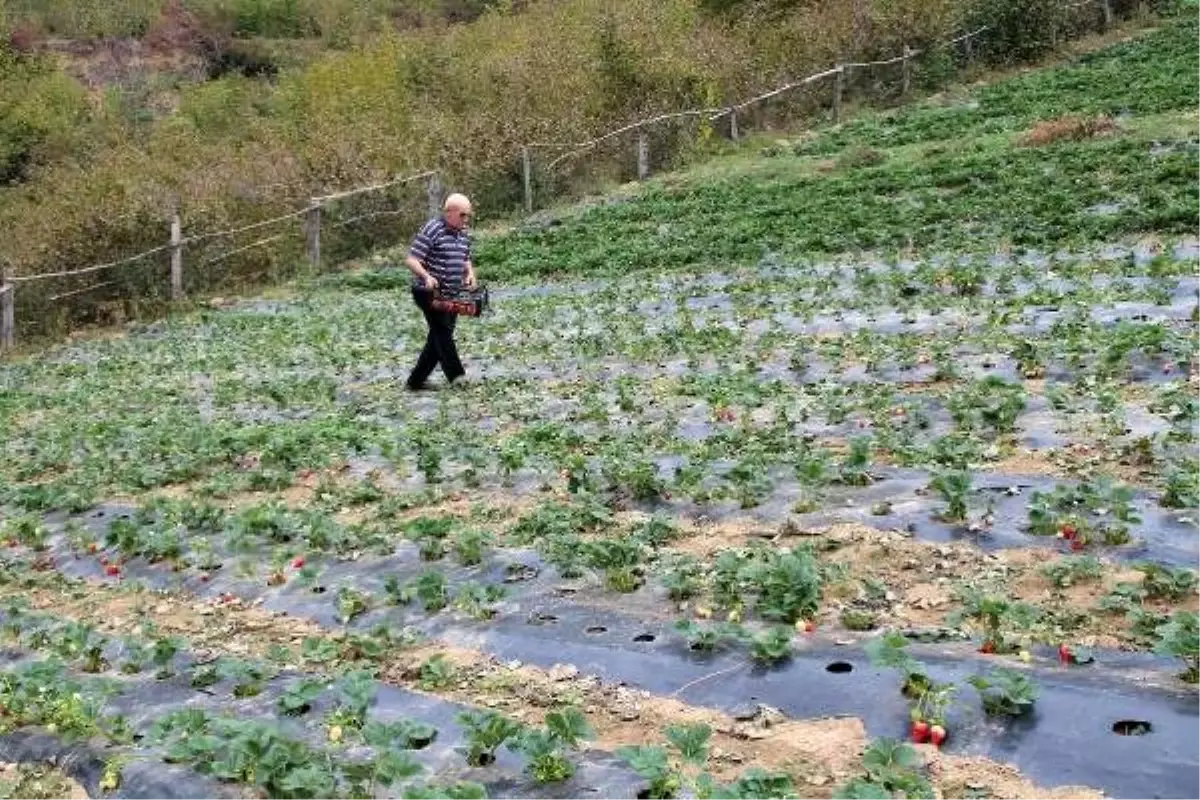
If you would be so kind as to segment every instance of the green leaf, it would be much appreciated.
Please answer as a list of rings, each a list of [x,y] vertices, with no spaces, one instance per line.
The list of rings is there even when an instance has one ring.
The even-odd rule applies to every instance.
[[[702,724],[676,725],[668,726],[665,732],[668,739],[677,749],[684,760],[697,765],[703,765],[708,758],[709,747],[712,731],[708,725]]]

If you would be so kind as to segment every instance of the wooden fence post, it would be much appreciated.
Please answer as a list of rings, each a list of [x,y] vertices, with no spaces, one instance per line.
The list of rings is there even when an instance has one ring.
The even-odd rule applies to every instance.
[[[841,120],[843,93],[844,89],[844,73],[845,67],[842,65],[838,65],[835,77],[832,111],[833,120],[834,124],[839,124]]]
[[[182,246],[182,236],[181,219],[177,209],[173,211],[170,227],[171,255],[171,270],[170,274],[171,294],[171,300],[176,301],[183,299]]]
[[[320,266],[321,203],[319,199],[313,197],[306,218],[306,231],[308,259],[311,267],[314,272],[318,271]]]
[[[429,216],[432,217],[439,215],[442,210],[442,187],[439,173],[435,172],[431,175],[427,185],[427,195]]]
[[[910,88],[911,75],[910,58],[910,50],[908,46],[904,45],[902,64],[902,88],[901,92],[902,96],[906,96],[909,92]]]
[[[12,350],[15,344],[15,285],[9,282],[7,272],[0,276],[0,350]]]
[[[1113,25],[1113,14],[1111,0],[1102,0],[1102,4],[1104,23],[1104,29],[1107,30]]]
[[[532,173],[531,158],[528,146],[522,146],[523,181],[525,209],[526,213],[533,213]]]
[[[730,138],[732,142],[737,142],[739,138],[739,132],[737,115],[737,111],[736,107],[731,107],[729,112],[730,116]]]
[[[649,147],[648,138],[644,129],[639,127],[638,131],[637,152],[637,174],[639,180],[643,180],[649,176],[650,172]]]
[[[973,63],[973,53],[972,36],[969,32],[964,39],[965,62],[968,67]]]

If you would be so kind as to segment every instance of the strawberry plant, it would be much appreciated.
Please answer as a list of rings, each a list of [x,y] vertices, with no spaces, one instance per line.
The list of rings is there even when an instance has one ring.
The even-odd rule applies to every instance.
[[[638,540],[631,538],[622,539],[602,539],[584,543],[584,557],[589,568],[603,570],[606,586],[615,591],[625,593],[635,591],[641,584],[641,561],[643,556],[642,545]]]
[[[28,547],[36,551],[45,550],[49,544],[50,531],[42,521],[39,515],[31,514],[6,519],[0,527],[0,536],[11,546],[20,545]]]
[[[485,548],[494,543],[494,537],[488,533],[472,528],[461,531],[454,535],[451,541],[451,547],[460,564],[464,566],[474,566],[483,562]]]
[[[624,746],[617,749],[615,754],[627,762],[636,773],[651,783],[643,795],[650,798],[674,798],[684,785],[685,777],[682,771],[684,764],[699,768],[707,761],[709,754],[709,742],[712,731],[707,725],[670,725],[666,730],[668,741],[683,763],[673,763],[666,748],[659,746]]]
[[[403,795],[406,800],[485,800],[488,796],[485,786],[471,782],[460,781],[449,785],[435,785],[413,784],[406,786]]]
[[[648,787],[637,794],[641,798],[674,798],[685,788],[698,797],[779,798],[793,798],[797,796],[791,778],[785,773],[770,773],[757,768],[750,768],[731,785],[721,785],[706,771],[697,772],[707,763],[712,731],[706,724],[668,726],[665,732],[670,748],[656,745],[623,746],[617,749],[616,755],[630,765],[635,772],[649,782]]]
[[[1093,556],[1065,556],[1047,563],[1040,567],[1039,572],[1057,588],[1066,588],[1082,582],[1099,580],[1103,575],[1103,566],[1100,561]]]
[[[503,586],[495,585],[483,586],[473,581],[469,581],[461,586],[454,597],[454,606],[475,619],[485,620],[493,618],[497,614],[496,604],[506,596],[507,592]]]
[[[453,530],[456,522],[453,518],[434,518],[420,517],[406,524],[404,528],[405,536],[417,543],[421,558],[428,561],[439,560],[446,554],[446,539]]]
[[[348,728],[359,729],[366,723],[369,707],[374,701],[379,688],[370,670],[354,670],[344,673],[334,686],[338,699],[338,704],[330,716],[334,723]]]
[[[1177,601],[1182,600],[1196,593],[1200,581],[1195,571],[1187,568],[1173,568],[1150,562],[1137,562],[1131,567],[1143,573],[1141,585],[1146,599]]]
[[[856,437],[850,440],[850,450],[839,466],[838,479],[841,483],[851,486],[867,486],[875,480],[870,472],[872,441],[870,437]]]
[[[373,598],[367,593],[359,591],[348,586],[343,586],[338,589],[336,596],[336,603],[339,621],[344,624],[348,624],[356,618],[370,610]]]
[[[671,764],[667,750],[659,746],[632,746],[626,745],[617,749],[615,754],[627,763],[633,771],[650,782],[648,788],[639,793],[639,796],[655,800],[665,800],[676,797],[682,786],[683,780],[678,770]]]
[[[510,439],[504,441],[499,448],[498,459],[501,469],[501,473],[505,480],[506,484],[511,484],[511,477],[525,465],[528,453],[526,443],[518,439]]]
[[[1176,611],[1169,620],[1157,628],[1157,641],[1154,646],[1154,653],[1180,659],[1185,666],[1185,671],[1180,676],[1182,680],[1191,683],[1200,682],[1200,626],[1196,612]]]
[[[421,688],[427,691],[443,689],[451,685],[457,678],[457,672],[453,665],[449,662],[443,654],[435,654],[421,665],[418,675]]]
[[[125,656],[119,670],[124,674],[131,675],[140,673],[144,668],[149,656],[150,648],[148,644],[134,639],[126,639],[123,643]]]
[[[792,509],[795,513],[807,513],[817,510],[823,497],[823,490],[830,478],[830,471],[828,461],[820,451],[807,451],[798,457],[794,465],[794,473],[799,483],[799,495]]]
[[[685,554],[677,554],[668,560],[661,574],[661,580],[668,593],[668,597],[673,600],[685,600],[698,594],[702,587],[702,581],[703,567],[696,557]]]
[[[907,650],[909,642],[902,634],[896,631],[889,631],[869,641],[864,648],[873,666],[895,669],[903,676],[901,691],[905,696],[916,699],[925,695],[935,685],[927,672],[925,665],[912,656]]]
[[[990,429],[997,435],[1011,434],[1018,417],[1025,407],[1026,397],[1024,390],[1019,384],[1011,384],[995,376],[989,376],[965,387],[948,398],[947,406],[957,426],[964,431],[976,431]]]
[[[312,704],[324,693],[326,685],[324,681],[313,679],[304,679],[289,687],[277,700],[277,708],[283,714],[289,716],[296,716],[304,714],[311,710]]]
[[[848,630],[857,631],[866,631],[873,630],[878,624],[878,616],[876,613],[859,609],[847,608],[842,611],[839,618],[840,623]]]
[[[933,788],[920,772],[921,760],[914,749],[908,744],[885,738],[874,741],[864,752],[862,762],[866,776],[855,778],[835,791],[833,797],[838,798],[877,798],[881,797],[930,798],[934,796]]]
[[[712,596],[718,606],[740,612],[744,609],[743,593],[749,586],[748,573],[752,566],[752,557],[745,553],[732,549],[725,549],[720,552],[715,559],[710,578]]]
[[[413,585],[415,596],[421,603],[425,611],[431,613],[439,611],[447,606],[450,598],[446,578],[440,571],[428,571],[418,577]]]
[[[775,626],[761,632],[753,637],[750,642],[751,654],[752,659],[759,664],[770,665],[790,658],[792,651],[792,629],[785,626]]]
[[[968,682],[978,690],[984,710],[988,715],[1022,716],[1032,709],[1038,695],[1038,688],[1029,676],[1016,670],[1005,668],[996,668],[984,676],[977,675],[969,678]]]
[[[964,522],[967,517],[967,499],[971,490],[971,473],[963,471],[947,472],[936,475],[929,485],[947,505],[946,510],[940,515],[943,520],[949,522]]]
[[[568,579],[582,577],[585,573],[585,565],[590,555],[585,547],[582,539],[578,535],[557,533],[549,536],[539,543],[539,551],[549,563],[557,568],[561,577]]]
[[[1092,482],[1083,482],[1075,487],[1058,485],[1052,493],[1036,492],[1031,495],[1028,531],[1036,535],[1054,535],[1071,542],[1073,551],[1099,539],[1110,546],[1129,542],[1129,525],[1140,521],[1133,503],[1133,491],[1128,487],[1103,478]]]
[[[1200,414],[1200,400],[1197,399],[1196,394],[1185,382],[1173,382],[1165,385],[1161,388],[1154,399],[1148,405],[1148,410],[1164,417],[1171,422],[1178,428],[1190,428]]]
[[[822,593],[823,579],[819,565],[811,553],[799,547],[787,552],[769,554],[763,563],[748,567],[747,579],[758,591],[756,610],[765,619],[793,623],[798,620],[814,616],[818,609]]]
[[[1023,377],[1029,379],[1036,379],[1044,377],[1046,372],[1045,356],[1040,350],[1037,340],[1022,337],[1013,347],[1009,354],[1012,359],[1016,361],[1018,370]]]
[[[661,515],[655,515],[635,525],[631,532],[631,537],[651,548],[656,550],[673,541],[681,535],[679,530],[671,520]]]
[[[582,742],[593,735],[582,713],[573,707],[560,712],[551,712],[546,715],[544,728],[525,728],[508,744],[510,748],[524,753],[529,759],[528,769],[538,783],[557,783],[568,779],[575,773],[575,768],[564,751],[577,749]]]
[[[348,795],[352,797],[374,797],[388,788],[397,785],[420,774],[423,770],[422,765],[413,759],[409,754],[388,749],[381,749],[374,759],[360,762],[343,761],[337,765],[338,778],[345,782]],[[311,788],[307,777],[311,775],[323,783],[324,777],[319,767],[307,770],[299,770],[299,775],[293,775],[287,784],[302,793]]]
[[[762,454],[757,453],[743,457],[725,474],[724,479],[732,485],[734,495],[742,509],[752,508],[760,504],[773,493],[775,486],[769,475],[768,466]]]
[[[175,657],[183,646],[184,642],[180,637],[170,636],[159,636],[154,639],[152,647],[151,660],[153,664],[157,668],[156,679],[163,680],[174,676],[173,665]]]
[[[607,456],[602,468],[602,473],[608,484],[608,491],[619,496],[625,494],[637,501],[647,501],[660,499],[666,490],[665,482],[660,478],[657,466],[651,461],[625,453],[621,456]]]
[[[1178,509],[1195,508],[1200,507],[1200,461],[1194,458],[1183,459],[1182,466],[1171,466],[1167,472],[1164,490],[1159,500],[1159,504],[1165,508]]]
[[[691,650],[708,653],[726,645],[731,642],[741,641],[744,637],[744,629],[738,624],[729,622],[701,623],[689,619],[677,621],[674,628],[685,637]]]
[[[918,743],[924,743],[927,739],[936,746],[940,746],[946,738],[946,710],[958,689],[953,684],[930,681],[928,686],[912,703],[910,713],[913,739]]]
[[[396,749],[403,750],[424,749],[436,739],[438,731],[432,725],[407,719],[401,719],[388,723],[372,719],[363,726],[361,733],[364,744],[381,749]]]
[[[1011,652],[1016,648],[1004,636],[1004,625],[1012,619],[1016,628],[1025,629],[1036,619],[1038,612],[1034,607],[1021,603],[1014,603],[1002,597],[984,594],[972,588],[966,588],[958,593],[963,604],[962,608],[948,615],[947,623],[954,626],[959,626],[966,620],[975,620],[982,629],[983,639],[979,652],[990,654],[999,654]]]
[[[524,729],[521,724],[494,711],[488,710],[476,712],[464,711],[457,715],[456,720],[463,729],[467,740],[466,762],[472,766],[486,766],[494,762],[496,750],[507,741],[521,735]]]
[[[9,733],[18,728],[29,726],[45,726],[68,743],[100,734],[103,721],[104,701],[94,686],[75,681],[67,675],[62,662],[52,660],[30,662],[0,674],[0,707],[5,708],[5,714],[0,715],[0,733]]]

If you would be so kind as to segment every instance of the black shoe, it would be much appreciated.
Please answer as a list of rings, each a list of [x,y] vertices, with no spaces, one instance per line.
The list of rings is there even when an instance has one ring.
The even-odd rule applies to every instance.
[[[411,392],[418,392],[433,391],[436,387],[431,386],[427,383],[415,384],[406,381],[405,385],[406,389]]]

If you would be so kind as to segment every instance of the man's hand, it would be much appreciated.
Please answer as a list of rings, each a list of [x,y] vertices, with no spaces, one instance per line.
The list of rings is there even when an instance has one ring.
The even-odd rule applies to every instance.
[[[437,279],[431,274],[426,274],[424,279],[425,287],[430,290],[436,290],[439,286]]]
[[[476,288],[477,284],[477,280],[475,275],[473,271],[467,273],[466,280],[466,286],[470,289]]]

